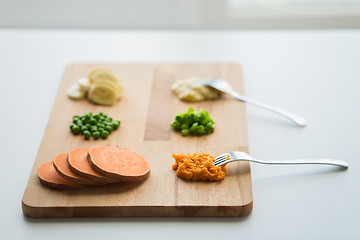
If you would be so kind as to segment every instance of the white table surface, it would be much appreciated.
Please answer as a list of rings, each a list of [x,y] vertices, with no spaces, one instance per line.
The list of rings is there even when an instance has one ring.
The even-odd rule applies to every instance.
[[[221,31],[214,32],[182,31],[96,31],[0,30],[0,100],[1,108],[0,127],[1,131],[0,148],[2,156],[0,172],[1,204],[0,233],[1,239],[71,239],[78,237],[89,239],[183,239],[188,236],[209,239],[360,239],[359,225],[360,199],[360,30],[334,31]],[[252,173],[254,207],[250,216],[239,218],[123,218],[101,219],[33,219],[24,217],[21,208],[21,201],[50,113],[64,67],[70,62],[154,62],[166,62],[231,61],[241,63],[244,68],[245,89],[247,96],[271,104],[279,106],[305,116],[308,120],[308,127],[300,128],[282,118],[254,107],[247,106],[250,153],[259,158],[270,159],[313,158],[325,157],[346,160],[351,165],[347,171],[327,166],[283,166],[251,165]]]

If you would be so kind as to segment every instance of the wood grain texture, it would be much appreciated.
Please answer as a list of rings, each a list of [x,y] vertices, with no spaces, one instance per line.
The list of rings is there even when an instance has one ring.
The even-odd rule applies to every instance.
[[[236,91],[243,93],[242,69],[240,65],[232,63],[130,64],[96,64],[79,63],[69,65],[65,71],[58,92],[22,201],[23,214],[32,217],[145,217],[168,216],[241,216],[249,214],[252,209],[252,191],[250,165],[246,162],[239,162],[228,165],[228,174],[222,182],[193,182],[179,179],[171,167],[174,161],[170,153],[189,153],[205,151],[215,155],[234,150],[248,151],[247,128],[245,110],[245,104],[225,96],[216,100],[197,103],[187,103],[179,100],[171,93],[170,86],[174,81],[191,76],[217,77],[227,79]],[[145,157],[150,162],[151,174],[145,182],[120,183],[103,186],[91,186],[74,190],[54,190],[41,185],[37,176],[37,170],[40,164],[54,159],[59,153],[68,152],[73,148],[98,146],[101,145],[116,145],[127,148]],[[68,87],[96,67],[110,67],[121,79],[125,89],[124,97],[113,106],[95,106],[86,100],[75,101],[68,99],[66,92]],[[73,136],[68,129],[72,116],[76,114],[83,114],[87,111],[97,112],[102,111],[115,118],[121,120],[121,126],[105,140],[85,140],[80,136]],[[215,121],[215,131],[212,135],[197,137],[183,137],[178,133],[171,130],[169,125],[173,120],[176,113],[186,111],[190,105],[197,111],[201,108],[208,110]]]

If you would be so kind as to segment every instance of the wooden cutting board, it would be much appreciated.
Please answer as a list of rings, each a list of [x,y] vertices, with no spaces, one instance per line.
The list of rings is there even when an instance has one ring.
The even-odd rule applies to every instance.
[[[236,150],[248,152],[248,143],[245,104],[226,96],[216,100],[197,103],[188,103],[180,101],[171,91],[171,84],[176,80],[192,76],[218,77],[228,80],[236,91],[243,93],[242,69],[240,65],[232,63],[146,64],[94,64],[76,63],[68,66],[65,71],[26,189],[23,196],[22,205],[24,215],[32,217],[118,217],[195,216],[240,216],[249,214],[252,209],[252,188],[249,162],[238,162],[227,165],[228,174],[222,182],[195,182],[183,180],[177,177],[171,166],[174,162],[171,153],[190,153],[207,151],[215,156],[225,152]],[[40,164],[53,160],[56,155],[78,147],[90,147],[100,145],[118,145],[129,149],[142,155],[151,163],[151,175],[146,181],[139,183],[127,182],[103,186],[91,186],[74,190],[55,190],[42,186],[37,176],[37,170]],[[112,69],[121,79],[125,89],[124,97],[113,106],[100,106],[92,104],[86,100],[73,101],[66,96],[67,89],[81,77],[87,77],[89,72],[98,67],[107,67]],[[121,119],[121,126],[105,140],[84,140],[82,136],[75,136],[70,133],[69,126],[75,114],[83,115],[87,111],[98,112],[102,111],[116,119]],[[209,135],[198,137],[183,137],[177,132],[172,131],[169,125],[174,119],[177,112],[186,112],[190,105],[197,111],[201,108],[208,110],[215,122],[215,132]]]

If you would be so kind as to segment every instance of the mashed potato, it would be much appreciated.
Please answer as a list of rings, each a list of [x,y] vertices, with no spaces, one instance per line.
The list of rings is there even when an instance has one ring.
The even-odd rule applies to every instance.
[[[206,78],[192,77],[189,78],[183,79],[177,81],[173,83],[172,88],[173,92],[177,95],[178,98],[184,101],[194,102],[201,101],[209,99],[215,99],[219,97],[219,92],[216,90],[206,86],[200,84],[201,81],[207,80]]]

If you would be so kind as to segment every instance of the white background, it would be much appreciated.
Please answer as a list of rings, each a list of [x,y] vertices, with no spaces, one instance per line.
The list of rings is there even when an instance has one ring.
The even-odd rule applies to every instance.
[[[0,28],[30,28],[115,29],[197,29],[303,29],[317,29],[360,28],[360,0],[0,0]]]

